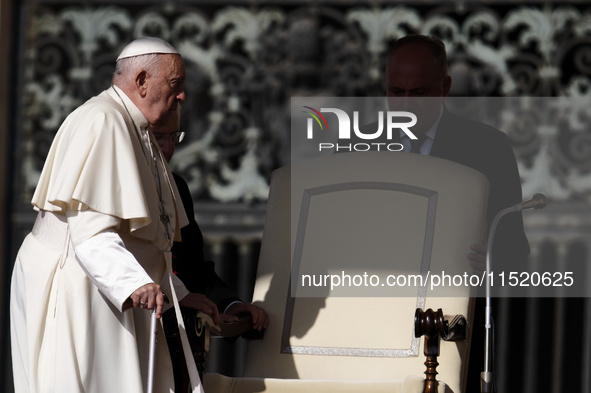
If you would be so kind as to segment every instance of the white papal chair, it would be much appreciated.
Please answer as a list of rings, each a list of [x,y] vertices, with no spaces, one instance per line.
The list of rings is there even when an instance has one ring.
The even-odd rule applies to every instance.
[[[278,169],[273,173],[253,301],[269,313],[271,323],[262,340],[249,341],[243,377],[233,378],[211,373],[204,375],[206,393],[225,392],[423,392],[425,384],[425,365],[432,368],[434,359],[425,362],[423,338],[415,337],[415,326],[425,331],[425,320],[415,322],[415,310],[430,322],[440,322],[445,330],[452,324],[451,318],[446,322],[437,314],[427,314],[420,310],[441,309],[447,314],[466,316],[468,332],[466,340],[441,342],[437,368],[439,391],[464,392],[472,313],[471,286],[461,286],[457,279],[471,273],[466,256],[470,245],[483,240],[488,183],[485,177],[472,169],[442,159],[398,152],[363,152],[331,155],[298,163]],[[325,285],[306,284],[304,277],[337,281],[335,277],[355,279],[350,285],[330,288],[330,281]],[[457,280],[445,288],[430,286],[432,276],[444,273]],[[406,278],[406,285],[400,278],[396,289],[385,281],[389,275]],[[427,280],[425,285],[411,283],[409,277],[420,277]],[[439,343],[439,337],[432,337],[430,347]]]

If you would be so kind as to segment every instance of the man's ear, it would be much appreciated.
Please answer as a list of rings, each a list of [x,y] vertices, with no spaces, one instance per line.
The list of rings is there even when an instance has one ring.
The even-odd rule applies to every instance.
[[[142,69],[136,76],[135,80],[135,84],[139,94],[143,98],[146,96],[147,92],[147,85],[148,75],[146,71]]]
[[[445,97],[447,97],[450,91],[452,79],[451,76],[447,75],[446,77],[445,75],[443,86],[443,92],[442,96]]]

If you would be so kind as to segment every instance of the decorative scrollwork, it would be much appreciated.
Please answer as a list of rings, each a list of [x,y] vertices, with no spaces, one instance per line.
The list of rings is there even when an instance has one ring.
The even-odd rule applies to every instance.
[[[189,135],[185,144],[179,146],[172,167],[184,175],[197,199],[231,202],[265,200],[271,170],[289,162],[289,97],[294,96],[377,96],[383,94],[385,61],[389,44],[407,33],[425,33],[439,36],[446,43],[452,78],[452,94],[466,96],[591,96],[591,11],[581,4],[553,5],[440,4],[418,3],[412,6],[386,2],[382,5],[351,6],[346,2],[327,5],[273,3],[269,5],[237,6],[227,2],[204,6],[185,2],[181,4],[104,5],[44,3],[42,7],[29,0],[25,6],[27,39],[23,48],[22,117],[18,122],[23,131],[19,147],[24,157],[23,199],[29,198],[46,151],[49,138],[72,108],[109,85],[116,55],[130,39],[144,35],[157,35],[173,43],[183,55],[188,73],[186,87],[187,99],[182,109],[182,127]],[[562,120],[567,128],[544,127],[541,113],[527,110],[499,123],[514,145],[526,188],[535,176],[550,176],[557,185],[576,188],[576,198],[591,194],[591,187],[573,183],[591,171],[587,115],[575,107],[547,109]],[[573,193],[553,188],[553,198],[573,199]],[[33,150],[25,140],[39,141]]]
[[[274,24],[280,24],[284,22],[285,18],[282,11],[275,9],[267,9],[254,11],[239,7],[228,7],[219,11],[213,21],[211,26],[214,33],[220,33],[225,31],[223,44],[229,48],[241,41],[244,49],[251,61],[256,61],[262,54],[261,37],[268,32]]]
[[[387,51],[389,42],[393,41],[406,35],[411,32],[418,31],[421,26],[421,17],[417,11],[407,6],[399,6],[383,9],[369,9],[359,8],[351,10],[347,14],[348,21],[357,23],[366,36],[366,47],[371,57],[371,64],[369,72],[370,78],[375,81],[380,81],[382,78],[383,63],[381,59]]]

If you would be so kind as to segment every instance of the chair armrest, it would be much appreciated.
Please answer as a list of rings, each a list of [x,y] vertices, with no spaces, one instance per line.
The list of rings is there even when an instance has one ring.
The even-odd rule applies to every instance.
[[[458,341],[466,339],[466,335],[467,323],[466,319],[463,315],[459,315],[451,316],[447,315],[443,317],[448,325],[447,334],[443,335],[442,338],[445,341]]]
[[[457,341],[466,339],[466,328],[467,322],[464,316],[460,315],[450,316],[444,316],[441,308],[436,311],[429,309],[424,311],[418,307],[415,312],[415,337],[425,336],[424,353],[426,357],[425,365],[426,369],[425,374],[426,376],[423,393],[435,393],[438,391],[439,381],[435,378],[438,373],[436,369],[439,364],[436,360],[440,353],[440,340],[451,341]]]
[[[211,337],[216,336],[227,338],[243,335],[252,330],[252,318],[249,314],[232,322],[221,322],[216,326],[211,317],[203,312],[190,309],[183,309],[183,316],[189,341],[198,370],[201,379],[205,370],[205,365]]]

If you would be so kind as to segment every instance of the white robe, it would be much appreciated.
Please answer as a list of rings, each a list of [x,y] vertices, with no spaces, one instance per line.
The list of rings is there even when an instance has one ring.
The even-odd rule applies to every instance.
[[[11,284],[11,330],[15,392],[82,393],[145,392],[147,379],[150,311],[138,309],[124,311],[124,302],[138,287],[150,282],[160,283],[172,300],[164,254],[169,251],[170,244],[161,221],[157,183],[150,150],[150,134],[146,129],[148,122],[131,100],[119,89],[112,88],[91,99],[67,117],[56,136],[49,153],[32,202],[39,214],[32,232],[25,240],[17,256]],[[152,151],[156,157],[163,198],[170,219],[175,240],[180,240],[180,228],[188,223],[176,185],[156,143],[152,138]],[[174,385],[168,349],[159,323],[160,338],[157,345],[154,392],[174,392]],[[177,298],[182,299],[189,292],[173,274]]]

